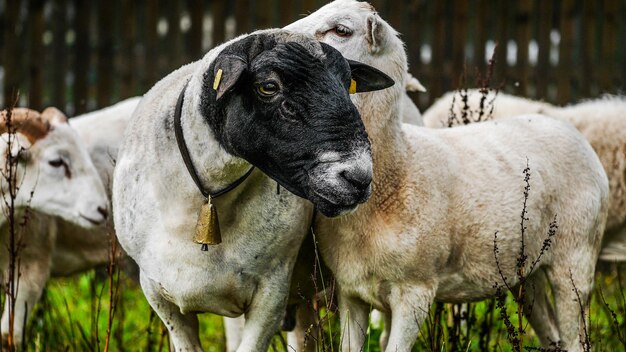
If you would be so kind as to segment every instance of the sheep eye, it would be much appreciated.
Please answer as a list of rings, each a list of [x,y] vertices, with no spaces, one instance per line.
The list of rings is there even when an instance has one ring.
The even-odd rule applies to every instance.
[[[48,161],[49,165],[50,165],[55,168],[63,167],[64,169],[64,173],[67,178],[71,178],[72,176],[69,166],[62,158],[52,160]]]
[[[66,163],[61,159],[60,158],[58,159],[51,160],[47,163],[53,167],[55,167],[55,168],[63,166]]]
[[[345,26],[341,25],[337,25],[334,29],[334,31],[338,36],[343,37],[348,37],[352,35],[353,34],[352,30],[351,30]]]
[[[258,91],[261,95],[269,97],[275,95],[278,91],[278,86],[276,83],[269,81],[271,82],[267,82],[261,83],[258,87]]]

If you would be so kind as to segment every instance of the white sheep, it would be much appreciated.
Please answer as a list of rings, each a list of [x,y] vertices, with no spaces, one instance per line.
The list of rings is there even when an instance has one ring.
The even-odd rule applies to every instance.
[[[560,107],[507,94],[490,91],[486,97],[486,102],[492,102],[493,108],[492,119],[498,119],[528,113],[540,113],[572,123],[587,139],[598,155],[609,178],[610,203],[606,229],[599,259],[606,261],[626,261],[626,97],[609,96],[564,107]],[[424,114],[424,122],[427,127],[439,128],[447,125],[454,100],[454,112],[457,117],[462,116],[465,105],[457,92],[449,92],[436,101]],[[479,91],[472,89],[467,92],[468,99],[466,112],[468,120],[473,121],[478,120],[480,115],[479,106],[482,95]],[[452,120],[454,125],[459,124],[461,119]],[[487,110],[483,116],[489,115]]]
[[[404,85],[396,85],[393,89],[353,97],[366,126],[372,145],[374,170],[372,198],[352,213],[338,220],[319,216],[314,224],[320,252],[337,280],[343,351],[361,350],[364,345],[370,307],[386,312],[388,332],[385,351],[410,351],[433,301],[464,302],[493,296],[495,283],[503,284],[494,260],[494,233],[498,231],[499,258],[503,274],[515,285],[515,259],[519,250],[523,181],[522,171],[529,163],[532,175],[525,235],[526,253],[533,259],[537,257],[550,224],[557,215],[559,229],[553,244],[528,279],[534,304],[530,321],[544,346],[559,340],[567,350],[580,350],[578,335],[582,320],[570,277],[575,283],[583,305],[587,303],[593,284],[593,276],[608,207],[608,182],[599,160],[585,139],[569,124],[537,115],[529,115],[496,123],[488,123],[443,130],[426,129],[400,123],[400,108]],[[355,58],[382,70],[399,82],[404,81],[407,65],[403,44],[393,29],[377,15],[374,8],[362,2],[343,0],[334,2],[305,18],[297,30],[303,28],[339,49],[352,44],[344,38],[346,30],[355,32],[363,26],[343,21],[334,14],[334,6],[352,7],[352,13],[367,13],[368,38],[354,37],[375,52],[385,51],[388,55],[373,57],[366,52]],[[549,283],[555,295],[556,310],[552,310],[546,288]]]
[[[291,273],[299,247],[309,228],[312,207],[309,202],[294,195],[306,196],[325,214],[335,216],[351,210],[368,198],[370,192],[371,162],[367,136],[356,109],[350,102],[349,93],[384,88],[393,83],[387,76],[365,65],[345,60],[337,51],[306,36],[280,30],[266,30],[242,36],[213,49],[200,61],[184,66],[161,80],[145,95],[134,114],[120,152],[114,174],[113,195],[115,226],[120,243],[140,267],[140,282],[147,299],[167,327],[176,350],[200,350],[197,312],[211,312],[232,317],[245,314],[246,322],[239,351],[261,351],[266,349],[285,308]],[[218,210],[222,242],[204,249],[193,241],[195,230],[207,230],[202,224],[212,218],[198,217],[198,209],[210,209],[207,201]],[[229,189],[233,189],[218,198],[204,197],[203,192]],[[200,243],[208,243],[211,238],[195,237]],[[264,172],[249,171],[252,165]]]
[[[34,211],[26,229],[21,233],[27,249],[20,256],[20,261],[23,268],[21,272],[20,287],[16,299],[16,305],[24,307],[22,315],[16,317],[16,326],[22,327],[41,294],[50,277],[68,276],[88,270],[107,263],[109,259],[111,235],[113,234],[112,221],[93,227],[87,228],[61,218]],[[87,151],[99,174],[108,194],[110,194],[114,162],[126,126],[140,98],[136,97],[124,101],[107,108],[72,118],[68,122],[78,136],[81,144]],[[21,341],[24,337],[15,333],[16,341]],[[8,321],[8,312],[4,312],[3,321]]]
[[[0,160],[2,171],[6,174],[6,154],[11,153],[17,157],[19,149],[24,148],[19,154],[18,182],[20,189],[15,200],[16,218],[20,222],[26,208],[32,209],[24,233],[34,233],[33,238],[23,237],[23,246],[18,254],[20,258],[18,300],[15,307],[14,340],[15,345],[20,345],[23,334],[24,317],[38,298],[41,292],[40,282],[47,280],[47,271],[42,269],[41,265],[50,266],[49,261],[31,263],[25,259],[36,255],[40,245],[48,245],[51,239],[46,223],[38,220],[43,216],[56,216],[68,222],[87,228],[94,228],[104,223],[107,217],[108,207],[106,192],[86,149],[81,142],[76,132],[70,126],[65,115],[55,108],[47,108],[41,114],[30,109],[18,108],[13,110],[12,121],[16,129],[16,140],[20,145],[14,144],[11,151],[7,150],[9,136],[6,127],[7,113],[3,110],[0,130],[2,134],[2,156]],[[0,218],[0,279],[3,289],[8,276],[9,258],[7,254],[9,234],[7,218],[5,212]],[[2,317],[2,341],[6,344],[9,337],[8,299]],[[1,181],[4,200],[8,200],[7,181],[4,177]],[[31,300],[21,300],[25,296],[34,298]]]
[[[97,170],[109,196],[111,191],[114,165],[125,130],[135,109],[142,97],[133,97],[125,100],[109,107],[74,117],[69,120],[70,125],[75,129],[86,148]],[[54,218],[58,232],[54,246],[46,250],[52,254],[51,276],[55,277],[72,275],[108,263],[111,237],[114,233],[111,218],[109,223],[93,229],[86,229],[58,218]]]
[[[305,335],[312,336],[318,336],[316,324],[309,324],[315,320],[310,304],[310,299],[314,293],[314,286],[311,282],[311,272],[315,265],[311,256],[303,252],[312,249],[308,247],[300,249],[300,256],[297,263],[292,284],[289,304],[296,307],[286,318],[293,320],[298,313],[297,323],[294,330],[288,333],[288,343],[291,349],[298,351],[317,351],[315,338],[305,338]],[[330,22],[338,18],[357,27],[354,36],[365,38],[367,33],[366,21],[369,14],[360,12],[353,12],[350,2],[345,8],[340,1],[335,1],[332,6],[327,6],[328,12],[332,12],[333,16]],[[230,352],[235,351],[241,340],[241,333],[244,323],[244,317],[234,318],[225,317],[224,322],[226,333],[226,350]],[[346,38],[353,45],[345,45],[339,49],[343,56],[350,59],[359,57],[364,54],[368,55],[385,57],[388,53],[383,50],[375,52],[369,50],[369,45],[365,48],[362,41],[358,41]],[[402,98],[402,122],[423,126],[419,110],[408,95],[404,94]],[[407,92],[426,92],[425,88],[418,79],[407,73],[404,85]],[[313,35],[318,35],[308,29],[313,25],[305,18],[283,28]],[[327,25],[323,21],[318,24]]]

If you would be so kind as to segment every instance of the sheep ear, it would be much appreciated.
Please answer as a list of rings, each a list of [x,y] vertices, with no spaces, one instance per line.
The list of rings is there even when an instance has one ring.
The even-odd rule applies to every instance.
[[[224,94],[232,89],[247,67],[247,62],[241,57],[234,55],[220,55],[215,61],[213,72],[213,76],[214,78],[212,87],[216,92],[216,101],[220,99]]]
[[[373,67],[353,60],[347,60],[350,66],[352,74],[352,83],[350,89],[350,93],[355,93],[375,91],[391,87],[395,84],[395,81],[390,77],[381,71]]]
[[[59,124],[64,123],[68,123],[68,119],[66,115],[61,111],[58,109],[54,107],[47,107],[41,114],[42,119],[51,123],[57,123]]]
[[[375,14],[369,16],[367,20],[367,30],[366,34],[367,38],[367,42],[369,43],[371,53],[377,53],[384,44],[384,28],[379,22],[377,18],[378,16]]]

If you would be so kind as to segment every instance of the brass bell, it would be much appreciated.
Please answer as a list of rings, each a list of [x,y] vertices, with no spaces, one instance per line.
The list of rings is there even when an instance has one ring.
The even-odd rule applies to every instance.
[[[199,212],[193,241],[202,245],[202,251],[208,251],[208,245],[216,245],[222,242],[217,210],[212,204],[210,198],[202,205],[202,206]]]

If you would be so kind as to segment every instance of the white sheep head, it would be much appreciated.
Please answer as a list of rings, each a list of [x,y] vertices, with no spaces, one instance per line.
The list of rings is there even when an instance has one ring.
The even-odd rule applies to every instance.
[[[403,43],[398,37],[398,33],[378,15],[374,7],[367,3],[354,0],[337,0],[322,7],[313,13],[285,27],[285,29],[312,35],[320,41],[330,45],[342,53],[346,58],[358,61],[376,68],[380,70],[392,78],[397,83],[391,88],[376,95],[387,101],[400,99],[405,93],[405,88],[410,78],[407,71],[407,59]],[[358,96],[353,96],[353,101],[361,109],[360,99],[364,99],[376,104],[370,97],[363,98]],[[366,121],[367,128],[375,127],[383,121]]]
[[[380,17],[373,6],[367,3],[354,0],[337,0],[322,7],[313,13],[285,27],[286,29],[313,35],[319,40],[332,46],[341,52],[346,58],[359,61],[377,68],[388,74],[395,80],[402,78],[406,75],[406,56],[402,42],[398,37],[398,33],[386,22]]]
[[[108,201],[103,184],[86,150],[75,131],[69,126],[67,117],[56,108],[47,108],[41,114],[33,110],[22,108],[12,109],[11,123],[15,132],[10,151],[8,148],[9,135],[7,125],[7,111],[2,111],[0,117],[0,147],[3,151],[0,157],[0,169],[4,176],[0,181],[4,199],[9,200],[7,160],[9,154],[17,159],[16,184],[19,188],[15,200],[15,208],[19,210],[28,207],[39,212],[59,217],[87,228],[104,223],[108,214]],[[1,217],[0,222],[6,221],[6,217]]]

